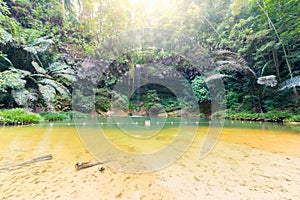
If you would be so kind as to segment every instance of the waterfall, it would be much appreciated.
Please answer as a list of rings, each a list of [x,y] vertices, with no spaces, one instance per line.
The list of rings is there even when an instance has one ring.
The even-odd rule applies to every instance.
[[[136,92],[135,92],[137,96],[136,95],[136,100],[139,105],[140,103],[140,95],[141,79],[141,70],[142,66],[138,64],[136,64],[135,67],[135,72],[136,88]]]

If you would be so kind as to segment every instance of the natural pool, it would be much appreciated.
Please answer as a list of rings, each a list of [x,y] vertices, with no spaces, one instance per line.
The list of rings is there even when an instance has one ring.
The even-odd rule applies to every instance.
[[[131,154],[142,154],[154,152],[167,147],[173,141],[180,126],[179,118],[168,118],[160,124],[153,120],[148,128],[144,130],[145,122],[139,119],[135,120],[143,128],[132,135],[124,134],[124,130],[131,130],[126,125],[112,119],[101,119],[97,126],[91,126],[86,122],[77,122],[77,128],[73,122],[46,123],[33,126],[13,127],[0,127],[0,165],[17,162],[52,153],[54,159],[0,171],[0,199],[157,199],[218,199],[300,199],[300,126],[268,123],[261,123],[234,121],[225,121],[221,136],[214,150],[205,159],[199,159],[199,153],[208,129],[209,122],[201,119],[198,124],[194,119],[185,124],[185,131],[196,131],[194,140],[184,154],[169,165],[155,172],[148,173],[134,174],[119,170],[107,163],[105,171],[99,172],[97,166],[79,171],[75,171],[74,164],[79,161],[93,161],[94,159],[84,146],[86,142],[81,140],[82,133],[78,134],[82,128],[89,134],[97,134],[100,126],[106,138],[121,151]],[[181,143],[190,143],[189,138],[179,137]],[[108,156],[118,159],[118,155],[107,152]],[[151,130],[156,130],[154,136]],[[140,135],[144,132],[147,137]]]

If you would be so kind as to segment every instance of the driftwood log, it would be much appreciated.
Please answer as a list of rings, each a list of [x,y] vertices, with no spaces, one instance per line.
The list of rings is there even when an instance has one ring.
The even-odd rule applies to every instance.
[[[9,165],[0,166],[0,170],[8,169],[12,167],[21,166],[33,163],[38,162],[49,160],[51,160],[53,156],[50,154],[48,155],[42,156],[28,160],[16,163],[8,164]]]
[[[75,169],[78,170],[79,170],[91,167],[98,165],[107,163],[108,162],[110,161],[103,161],[105,162],[101,161],[95,161],[93,162],[77,162],[75,165]]]

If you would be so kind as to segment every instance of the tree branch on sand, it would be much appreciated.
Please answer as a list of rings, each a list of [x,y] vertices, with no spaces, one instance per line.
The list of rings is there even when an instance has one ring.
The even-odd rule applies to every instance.
[[[26,165],[29,164],[33,163],[38,162],[49,160],[51,160],[53,156],[50,154],[48,155],[42,156],[28,160],[16,163],[14,163],[6,165],[0,166],[0,170],[8,169],[13,167]]]
[[[87,168],[98,165],[103,164],[110,162],[111,161],[96,161],[92,162],[77,162],[75,165],[75,169],[78,170]]]

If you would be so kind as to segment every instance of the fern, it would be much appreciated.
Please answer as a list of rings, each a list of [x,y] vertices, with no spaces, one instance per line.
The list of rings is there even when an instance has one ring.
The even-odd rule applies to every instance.
[[[68,65],[60,63],[61,62],[55,62],[51,64],[50,63],[49,70],[51,70],[53,72],[57,71],[64,70],[69,67]]]
[[[218,67],[217,69],[220,70],[226,70],[238,71],[246,74],[247,76],[255,78],[257,77],[256,73],[248,66],[246,60],[239,56],[237,53],[229,51],[230,50],[219,50],[215,53],[217,54],[216,61],[216,63]]]
[[[296,76],[294,77],[289,79],[280,84],[279,89],[280,91],[288,88],[292,88],[295,87],[300,86],[300,76]]]
[[[0,29],[0,43],[6,44],[8,42],[12,41],[12,35],[3,29],[2,28],[1,26]]]
[[[40,66],[39,65],[39,64],[33,61],[32,60],[32,65],[38,73],[40,73],[44,75],[45,73],[46,75],[46,70]]]
[[[71,74],[64,74],[62,73],[58,75],[60,75],[60,76],[66,79],[71,82],[75,81],[75,76]]]
[[[51,71],[49,73],[53,75],[53,77],[62,77],[71,82],[75,81],[75,74],[74,70],[69,67],[68,65],[57,62],[55,62],[50,65],[48,69]]]
[[[205,79],[205,83],[206,82],[212,81],[217,79],[226,78],[232,78],[234,77],[230,75],[220,74],[213,74],[207,77],[205,77],[204,81]]]
[[[54,43],[53,40],[50,39],[38,38],[31,43],[33,44],[27,44],[23,46],[24,50],[33,54],[36,55],[37,53],[44,52]]]
[[[21,88],[25,86],[26,82],[23,78],[24,77],[22,73],[16,70],[5,70],[7,71],[0,72],[0,91],[6,91],[6,88]]]
[[[0,50],[0,58],[4,59],[4,62],[5,60],[8,64],[9,62],[10,67],[14,67],[12,61],[11,63],[10,59],[8,59],[6,54],[2,54]],[[4,64],[0,63],[2,66],[7,66]]]
[[[38,82],[44,85],[48,85],[54,88],[62,95],[65,96],[70,96],[70,93],[67,88],[60,83],[56,81],[49,79],[45,78],[41,80]]]
[[[54,99],[56,93],[55,88],[51,87],[50,85],[46,85],[38,84],[38,87],[40,92],[43,97],[43,98],[46,102],[50,102],[53,98]]]
[[[12,93],[12,95],[16,103],[21,106],[26,106],[28,102],[33,101],[35,101],[39,98],[38,97],[37,93],[33,92],[32,90],[30,91],[23,88],[18,90],[13,90]]]

